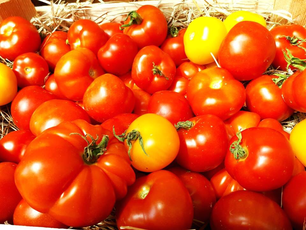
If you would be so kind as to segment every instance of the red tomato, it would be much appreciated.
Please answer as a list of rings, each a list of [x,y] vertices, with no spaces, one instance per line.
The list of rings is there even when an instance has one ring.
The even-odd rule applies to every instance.
[[[173,167],[168,169],[179,177],[182,181],[188,190],[192,200],[194,209],[194,226],[198,226],[200,222],[202,227],[208,225],[213,206],[216,202],[216,195],[213,187],[209,180],[204,176],[196,172],[189,171],[180,167]]]
[[[273,82],[273,79],[278,77],[271,75],[263,75],[251,81],[246,87],[246,104],[248,109],[253,112],[259,114],[262,119],[267,118],[273,118],[278,120],[283,121],[290,117],[294,113],[293,109],[288,106],[285,102],[282,97],[281,89]]]
[[[249,190],[258,191],[267,191],[279,188],[288,182],[292,174],[294,166],[294,154],[287,138],[282,134],[274,129],[262,127],[253,127],[242,131],[230,140],[230,147],[225,158],[225,167],[229,173],[240,185]]]
[[[13,217],[13,221],[14,225],[31,226],[39,227],[60,228],[68,228],[67,226],[63,224],[58,221],[48,213],[42,213],[37,211],[31,207],[22,199],[19,203],[14,211]]]
[[[194,76],[190,81],[187,88],[187,98],[191,106],[193,111],[196,116],[206,114],[211,114],[215,115],[219,117],[223,120],[227,119],[239,111],[242,107],[244,105],[246,96],[245,89],[242,83],[234,79],[232,75],[225,69],[216,67],[202,70]]]
[[[99,26],[98,24],[91,20],[87,19],[80,19],[76,21],[69,27],[69,28],[67,36],[68,41],[72,50],[77,49],[75,48],[81,47],[86,48],[90,50],[95,54],[97,54],[98,50],[106,43],[109,37]]]
[[[78,119],[82,119],[90,123],[90,119],[87,113],[78,105],[74,102],[67,100],[56,99],[52,99],[45,102],[38,106],[33,113],[30,120],[30,129],[33,134],[37,136],[47,129],[56,126],[61,123],[65,121],[72,121]]]
[[[3,222],[7,221],[12,224],[13,218],[13,214],[15,209],[19,202],[22,198],[16,187],[14,179],[14,175],[16,168],[17,164],[10,162],[4,162],[0,163],[0,223],[5,223]]]
[[[179,123],[176,127],[178,130],[180,141],[180,149],[178,154],[176,158],[176,162],[183,167],[192,171],[203,172],[211,170],[215,168],[223,162],[228,146],[228,139],[226,129],[224,123],[221,119],[214,115],[206,114],[208,115],[203,115],[194,117],[188,120],[188,122],[182,123],[182,127]],[[189,126],[184,127],[185,124]]]
[[[215,205],[214,205],[211,217],[210,225],[212,230],[233,229],[237,230],[252,229],[256,229],[267,230],[276,229],[291,230],[292,228],[289,219],[279,205],[275,202],[261,194],[249,191],[236,191],[225,196],[219,199]]]
[[[41,43],[41,39],[39,34],[35,26],[25,19],[21,17],[17,16],[12,16],[3,20],[0,25],[0,56],[4,58],[4,59],[8,59],[12,61],[18,56],[24,53],[29,52],[34,52],[38,51]]]
[[[65,122],[55,127],[49,129],[34,139],[28,147],[24,156],[18,165],[15,174],[15,179],[16,185],[22,196],[31,207],[40,212],[48,213],[57,220],[68,226],[79,227],[94,225],[103,220],[110,214],[114,206],[116,199],[122,198],[127,190],[127,186],[131,185],[135,180],[135,174],[129,163],[124,158],[114,154],[108,153],[108,143],[112,142],[113,138],[111,134],[99,125],[94,126],[83,120],[78,120],[71,122]]]
[[[176,68],[175,64],[169,55],[156,46],[150,45],[152,46],[147,46],[143,48],[139,51],[135,57],[132,67],[131,75],[133,80],[138,87],[151,94],[158,91],[168,89],[171,85],[175,76]]]
[[[271,118],[266,118],[262,120],[261,120],[258,125],[258,127],[266,127],[274,129],[280,132],[289,140],[290,134],[285,131],[284,130],[283,126],[282,125],[278,120]]]
[[[135,104],[133,112],[134,113],[138,115],[142,115],[146,113],[148,113],[148,109],[149,103],[151,96],[150,94],[141,89],[133,89],[133,91],[135,98]]]
[[[174,174],[165,170],[161,170],[149,174],[149,175],[138,178],[134,184],[130,187],[127,195],[123,200],[119,201],[116,207],[116,219],[118,228],[129,226],[135,229],[140,228],[154,230],[167,230],[172,229],[181,230],[179,229],[185,230],[191,228],[193,217],[193,207],[191,198],[188,191],[181,180]]]
[[[119,76],[127,73],[131,70],[134,58],[138,52],[138,46],[129,36],[125,34],[121,34],[117,33],[110,37],[103,47],[100,48],[97,55],[100,63],[104,70],[109,73]]]
[[[60,90],[57,83],[56,83],[54,74],[51,74],[47,79],[45,83],[45,84],[44,88],[48,91],[53,94],[59,98],[63,99],[67,99]]]
[[[99,25],[99,27],[110,37],[115,34],[119,33],[121,34],[124,32],[120,29],[121,23],[115,22],[105,22]]]
[[[176,92],[165,90],[161,91],[159,91],[154,93],[150,98],[148,106],[148,112],[150,113],[154,113],[164,117],[170,121],[174,125],[181,121],[185,121],[193,117],[193,113],[189,104],[186,98],[182,95]]]
[[[106,120],[122,113],[130,113],[133,111],[135,103],[135,98],[133,93],[131,89],[124,84],[121,79],[114,75],[110,74],[104,74],[97,78],[90,84],[88,88],[84,94],[83,102],[84,108],[91,117],[98,122],[102,122]]]
[[[57,98],[56,96],[50,93],[46,90],[38,86],[27,86],[19,91],[16,96],[12,102],[11,107],[11,114],[14,122],[20,130],[21,129],[29,130],[30,128],[29,126],[31,117],[33,113],[39,105],[46,101]]]
[[[302,59],[306,59],[306,51],[305,53],[306,45],[305,41],[306,37],[306,30],[303,26],[295,24],[290,25],[282,25],[273,27],[270,32],[275,40],[276,46],[276,55],[274,59],[272,64],[274,67],[284,71],[286,71],[288,66],[292,69],[296,69],[296,68],[288,64],[283,53],[289,50],[291,54],[295,57]]]
[[[33,85],[43,86],[45,82],[45,80],[48,76],[49,72],[49,68],[48,64],[45,59],[41,56],[35,53],[25,53],[18,56],[16,58],[14,61],[13,66],[12,68],[16,76],[18,85],[21,89],[22,88],[26,86]]]
[[[271,64],[275,56],[276,50],[275,42],[268,29],[256,22],[250,21],[243,21],[236,24],[228,33],[220,47],[218,57],[221,67],[226,69],[238,80],[243,81],[255,79],[263,74]]]
[[[71,100],[78,101],[82,100],[84,93],[93,80],[104,73],[104,71],[100,65],[98,60],[93,52],[88,49],[84,48],[77,48],[74,50],[70,51],[61,57],[56,66],[54,73],[56,82],[60,90],[65,97]]]
[[[35,137],[29,130],[16,130],[18,131],[13,131],[4,136],[0,141],[0,162],[10,162],[19,163],[23,156],[28,145]]]
[[[54,31],[53,33],[47,36],[46,37],[43,41],[41,45],[40,52],[41,56],[46,60],[49,66],[50,70],[54,71],[56,65],[60,58],[65,54],[71,50],[69,44],[67,44],[67,32],[61,31]]]
[[[124,28],[122,33],[129,35],[137,44],[139,48],[143,48],[143,47],[151,45],[160,46],[167,37],[168,29],[167,21],[162,11],[158,8],[152,5],[144,5],[139,7],[137,11],[131,11],[125,21],[121,28]]]
[[[185,52],[184,45],[184,35],[185,33],[187,28],[183,28],[179,30],[175,27],[171,27],[170,29],[170,33],[163,43],[162,42],[161,48],[164,52],[168,53],[173,60],[177,67],[178,66],[184,62],[188,61],[188,59]]]

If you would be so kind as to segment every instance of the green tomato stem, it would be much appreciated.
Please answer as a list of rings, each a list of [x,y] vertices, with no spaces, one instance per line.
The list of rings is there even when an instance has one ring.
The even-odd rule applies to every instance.
[[[129,23],[125,24],[120,26],[121,31],[122,30],[127,27],[129,27],[135,24],[139,25],[141,24],[143,20],[139,14],[135,11],[131,11],[127,16],[125,20],[123,21],[126,21],[129,17],[130,19]]]
[[[238,131],[236,135],[238,139],[238,140],[233,142],[230,146],[230,152],[235,156],[233,157],[237,160],[245,159],[247,157],[247,153],[245,149],[240,145],[242,140],[242,135],[240,130],[239,133]]]

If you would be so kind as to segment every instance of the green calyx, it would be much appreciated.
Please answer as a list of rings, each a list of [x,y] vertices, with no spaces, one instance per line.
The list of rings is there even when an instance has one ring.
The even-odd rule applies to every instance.
[[[194,123],[191,121],[181,121],[176,124],[175,125],[176,130],[183,129],[189,130],[190,129],[194,126]]]
[[[240,145],[242,140],[242,135],[240,130],[239,133],[238,131],[236,135],[238,139],[239,140],[234,141],[230,146],[230,151],[233,155],[236,160],[242,160],[246,158],[247,157],[247,153],[245,149]]]
[[[153,70],[152,68],[153,75],[158,75],[165,78],[167,80],[169,80],[169,78],[165,75],[164,74],[159,68],[157,65],[156,66],[154,62],[153,65]]]
[[[128,20],[129,17],[130,19],[130,21],[126,24],[120,26],[121,31],[122,30],[127,27],[129,27],[135,24],[139,25],[141,24],[143,20],[139,14],[135,11],[131,11],[127,16],[125,20],[124,21]]]
[[[287,49],[283,51],[284,56],[287,63],[287,70],[289,70],[289,67],[292,66],[302,71],[306,69],[306,59],[301,59],[293,56],[289,49]]]

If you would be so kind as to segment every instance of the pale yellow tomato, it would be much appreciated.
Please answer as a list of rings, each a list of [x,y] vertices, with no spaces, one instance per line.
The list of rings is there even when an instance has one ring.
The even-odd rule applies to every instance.
[[[290,135],[290,142],[293,150],[296,156],[303,165],[306,166],[306,120],[302,120],[302,121],[295,125]]]
[[[263,16],[262,16],[258,14],[247,11],[236,11],[232,13],[224,20],[224,24],[227,30],[227,32],[238,23],[242,21],[253,21],[258,23],[266,27],[266,22]]]
[[[17,79],[14,73],[11,68],[2,63],[0,63],[0,106],[5,105],[11,102],[15,96],[17,92]]]
[[[219,48],[227,33],[225,26],[222,21],[217,18],[213,17],[198,17],[191,22],[188,26],[184,36],[184,42],[185,52],[189,60],[193,63],[203,65],[208,64],[214,62],[213,56],[217,59]]]

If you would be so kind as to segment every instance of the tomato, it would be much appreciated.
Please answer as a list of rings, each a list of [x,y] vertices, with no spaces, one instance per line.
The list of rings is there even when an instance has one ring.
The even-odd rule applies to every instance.
[[[111,212],[114,206],[116,199],[122,198],[127,190],[127,186],[131,185],[135,180],[135,174],[129,163],[122,157],[116,154],[108,153],[108,143],[113,142],[113,136],[99,125],[94,126],[83,120],[76,120],[72,122],[65,122],[47,130],[33,140],[28,147],[24,156],[18,165],[15,174],[15,181],[17,187],[25,201],[33,208],[38,211],[44,213],[48,213],[57,220],[68,226],[76,227],[91,226],[105,219]],[[119,141],[114,140],[116,144]]]
[[[16,76],[18,85],[21,89],[22,88],[26,86],[33,85],[43,86],[45,82],[45,80],[48,76],[49,72],[49,68],[48,64],[45,59],[41,56],[35,53],[25,53],[18,56],[16,58],[14,61],[13,66],[12,68]]]
[[[136,10],[138,11],[131,11],[121,27],[123,29],[123,33],[129,35],[137,44],[140,49],[146,46],[152,45],[159,46],[163,43],[167,36],[168,28],[167,21],[162,11],[158,8],[152,5],[143,5]]]
[[[172,123],[162,116],[155,114],[147,113],[136,118],[129,126],[125,134],[119,138],[125,145],[130,157],[132,166],[136,169],[143,172],[153,172],[164,168],[174,161],[178,153],[180,142],[178,134]]]
[[[60,90],[65,97],[71,100],[78,101],[82,100],[85,92],[88,87],[92,82],[96,78],[104,73],[104,71],[100,65],[98,60],[93,52],[88,49],[84,48],[77,48],[74,50],[70,51],[61,57],[56,66],[54,73],[56,82]]]
[[[289,140],[290,134],[285,131],[284,130],[283,126],[282,125],[278,120],[271,118],[266,118],[264,119],[263,119],[259,122],[258,127],[266,127],[274,129],[280,132]]]
[[[78,105],[74,102],[68,100],[56,99],[52,99],[43,103],[36,108],[31,117],[30,122],[30,129],[33,134],[37,136],[45,130],[55,126],[65,121],[72,121],[78,119],[82,119],[90,123],[90,119],[87,113]]]
[[[305,180],[306,178],[306,172],[302,172],[291,178],[291,180],[284,186],[282,199],[283,209],[287,215],[291,222],[295,230],[296,229],[301,229],[305,226],[306,206],[305,198],[306,186]]]
[[[98,24],[91,20],[87,19],[80,19],[74,22],[73,22],[68,31],[67,36],[68,41],[72,50],[77,49],[75,48],[81,47],[86,48],[90,50],[95,54],[97,54],[98,50],[106,43],[109,37],[108,36],[99,26]]]
[[[83,102],[84,108],[90,116],[90,117],[99,122],[102,122],[106,120],[122,113],[129,113],[133,111],[134,106],[135,102],[135,98],[131,89],[124,84],[121,79],[114,75],[108,73],[98,77],[90,84],[88,88],[84,94]]]
[[[192,201],[188,191],[181,180],[174,174],[165,170],[161,170],[149,174],[149,175],[138,178],[134,184],[130,187],[126,197],[116,205],[116,221],[119,229],[123,228],[127,226],[134,229],[140,228],[140,229],[163,230],[170,229],[183,230],[191,228],[193,217],[193,210]]]
[[[293,176],[294,176],[300,173],[301,172],[305,171],[305,167],[297,157],[295,157],[294,168],[292,175]]]
[[[290,134],[290,143],[294,152],[294,153],[301,163],[305,166],[306,166],[306,144],[304,140],[305,140],[306,134],[306,120],[302,120],[294,126]]]
[[[10,162],[1,162],[0,165],[0,223],[5,223],[3,222],[7,221],[12,224],[13,218],[13,214],[15,209],[19,202],[22,198],[16,187],[14,180],[14,175],[16,168],[17,164]]]
[[[203,172],[211,170],[215,168],[223,162],[228,146],[228,140],[226,130],[224,123],[221,119],[214,115],[206,114],[208,115],[203,115],[194,117],[190,119],[186,122],[179,123],[175,126],[177,127],[180,140],[180,147],[179,152],[176,158],[176,162],[183,167],[189,170],[199,172]]]
[[[67,99],[60,90],[57,83],[56,83],[54,74],[51,74],[47,79],[45,83],[44,88],[49,92],[53,94],[57,97],[63,99]]]
[[[254,79],[246,85],[246,105],[249,110],[256,113],[260,115],[261,119],[268,118],[273,118],[280,121],[283,121],[290,117],[293,114],[294,110],[288,106],[285,102],[282,97],[281,89],[273,82],[273,78],[274,79],[278,77],[271,75],[264,75]]]
[[[261,194],[250,191],[236,191],[225,196],[219,199],[215,205],[214,205],[211,217],[210,225],[212,230],[231,229],[239,230],[246,229],[256,229],[267,230],[276,229],[291,230],[292,228],[289,219],[279,205],[275,202]]]
[[[289,181],[293,171],[294,165],[294,155],[289,142],[285,136],[279,132],[271,128],[259,127],[253,127],[242,131],[230,140],[230,147],[225,157],[225,167],[229,173],[240,185],[249,190],[258,191],[267,191],[279,188]]]
[[[209,180],[204,176],[196,172],[189,171],[184,169],[180,167],[172,167],[168,169],[180,178],[188,190],[192,200],[194,209],[194,223],[193,223],[196,228],[201,222],[201,227],[208,225],[213,206],[216,202],[216,195],[213,187]]]
[[[41,45],[40,50],[40,54],[47,62],[51,71],[54,71],[56,65],[60,58],[65,54],[71,50],[70,46],[67,42],[67,32],[61,31],[54,31],[54,32],[47,36],[46,36]]]
[[[125,34],[121,34],[117,33],[110,37],[103,47],[100,48],[97,55],[100,63],[104,70],[109,73],[119,76],[127,73],[131,70],[134,58],[138,52],[138,46],[129,36]]]
[[[135,57],[132,67],[131,75],[134,82],[138,87],[151,94],[158,91],[168,89],[171,85],[175,76],[176,71],[176,67],[174,62],[169,55],[156,46],[150,45],[152,46],[147,46],[143,48],[139,51]]]
[[[33,113],[39,105],[46,101],[53,99],[56,99],[57,97],[41,87],[37,86],[27,86],[20,90],[12,102],[11,107],[11,114],[14,122],[19,129],[29,130],[30,128],[29,126],[31,117]]]
[[[215,115],[219,117],[223,120],[227,119],[239,111],[242,107],[244,105],[246,96],[245,89],[242,83],[233,78],[233,76],[225,69],[216,67],[203,70],[196,74],[190,81],[187,88],[187,98],[191,106],[193,111],[196,116],[206,114],[211,114]]]
[[[115,34],[119,33],[122,34],[123,32],[120,28],[120,26],[123,24],[116,22],[104,22],[98,26],[110,37]]]
[[[236,11],[231,13],[227,16],[223,22],[228,32],[238,23],[242,21],[251,21],[256,22],[260,24],[265,27],[267,26],[266,23],[266,21],[264,17],[256,13],[251,12],[247,11],[239,10],[241,11]]]
[[[13,221],[14,225],[31,226],[39,227],[60,228],[68,228],[67,226],[61,223],[55,219],[50,214],[46,213],[42,213],[37,211],[31,207],[22,199],[19,203],[14,211],[13,217]]]
[[[302,59],[306,59],[306,54],[305,50],[306,46],[305,40],[306,36],[306,30],[303,26],[295,24],[289,25],[281,25],[273,27],[270,31],[275,41],[276,45],[276,55],[273,61],[272,65],[276,68],[286,71],[289,66],[291,70],[296,68],[288,63],[287,62],[284,53],[284,51],[287,56],[287,50],[295,57]]]
[[[3,20],[0,25],[0,56],[4,58],[4,59],[8,59],[12,61],[18,56],[24,53],[29,52],[34,52],[38,51],[41,43],[41,39],[36,27],[27,20],[21,17],[17,16],[11,16]]]
[[[226,28],[222,21],[215,17],[207,17],[201,16],[193,20],[188,26],[184,36],[184,42],[185,52],[189,60],[194,63],[202,65],[208,64],[214,62],[214,57],[216,58],[218,57],[218,53],[220,46],[224,39],[227,33]]]
[[[0,162],[10,162],[19,163],[23,156],[28,145],[35,137],[29,130],[17,130],[11,132],[7,134],[1,139],[0,140]]]
[[[150,98],[148,106],[148,112],[150,113],[154,113],[162,116],[169,120],[174,125],[181,121],[184,121],[189,119],[193,117],[193,113],[187,99],[182,95],[176,92],[165,90],[161,91],[159,91],[154,93]]]
[[[149,103],[151,96],[150,94],[141,89],[133,89],[133,91],[135,98],[135,104],[133,112],[134,113],[138,115],[142,115],[146,113],[148,113],[148,109]]]
[[[243,21],[238,23],[230,30],[223,42],[219,50],[219,54],[218,59],[221,66],[229,71],[237,80],[244,81],[255,79],[263,74],[271,64],[275,56],[276,50],[275,42],[268,29],[256,22],[250,21]]]
[[[169,55],[173,60],[177,67],[178,66],[184,62],[188,61],[188,59],[185,52],[184,45],[184,35],[186,31],[186,28],[179,29],[176,27],[171,27],[170,29],[170,33],[161,46],[160,46],[163,51],[169,54]]]
[[[0,98],[0,106],[5,105],[9,103],[13,100],[17,93],[17,79],[14,73],[9,67],[2,63],[0,63],[0,83],[1,81],[0,87],[0,91],[6,93],[1,93]]]

